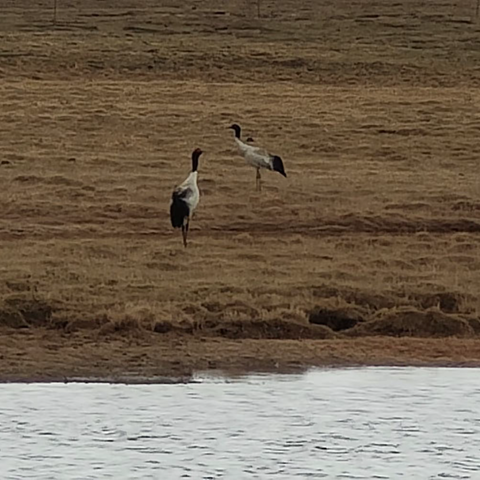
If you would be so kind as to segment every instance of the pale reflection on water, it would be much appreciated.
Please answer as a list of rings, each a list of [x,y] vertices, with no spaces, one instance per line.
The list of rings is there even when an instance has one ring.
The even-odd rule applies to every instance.
[[[0,470],[2,479],[68,480],[75,479],[283,479],[306,478],[365,479],[480,479],[480,369],[392,368],[314,370],[302,375],[257,375],[236,379],[200,376],[199,383],[171,385],[43,384],[5,384],[0,386]]]

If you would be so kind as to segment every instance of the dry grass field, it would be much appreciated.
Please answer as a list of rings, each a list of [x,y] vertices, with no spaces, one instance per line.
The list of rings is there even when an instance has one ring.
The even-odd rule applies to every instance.
[[[263,0],[260,19],[253,1],[58,0],[57,25],[52,25],[51,1],[0,0],[0,377],[8,378],[135,371],[154,373],[217,367],[253,368],[324,363],[480,363],[480,24],[474,22],[475,1],[361,0]],[[187,176],[193,148],[202,147],[199,180],[201,202],[192,223],[189,249],[183,249],[180,233],[170,227],[169,204],[172,188]],[[262,193],[255,192],[255,171],[236,154],[230,123],[239,122],[249,136],[284,159],[288,178],[265,171]]]

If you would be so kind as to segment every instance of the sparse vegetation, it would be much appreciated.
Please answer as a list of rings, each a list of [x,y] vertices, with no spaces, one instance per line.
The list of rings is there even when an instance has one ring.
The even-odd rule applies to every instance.
[[[61,28],[51,31],[51,1],[38,8],[23,2],[1,8],[0,121],[0,346],[7,359],[27,341],[50,342],[71,362],[81,361],[61,342],[73,342],[102,364],[89,341],[115,351],[115,342],[163,343],[155,358],[168,371],[170,349],[195,352],[180,367],[224,365],[221,346],[237,355],[236,365],[259,366],[283,361],[315,363],[335,361],[378,363],[397,352],[403,363],[422,344],[418,358],[479,359],[480,197],[478,86],[480,82],[479,31],[470,21],[473,3],[429,4],[419,0],[367,2],[278,1],[267,22],[254,22],[243,1],[231,2],[219,13],[217,2],[189,1],[161,6],[152,0],[101,3],[88,0],[78,9],[62,3]],[[203,200],[192,227],[192,243],[185,252],[169,223],[168,208],[172,185],[182,178],[191,150],[198,145],[206,152],[199,179]],[[261,195],[252,188],[255,174],[236,155],[227,126],[237,120],[261,146],[272,142],[285,161],[290,177],[268,175]],[[451,339],[359,339],[355,335],[459,336]],[[2,362],[11,373],[24,364]],[[249,340],[271,339],[261,347]]]

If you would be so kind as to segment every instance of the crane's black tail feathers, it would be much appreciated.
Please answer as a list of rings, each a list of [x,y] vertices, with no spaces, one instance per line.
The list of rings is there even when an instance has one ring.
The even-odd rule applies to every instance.
[[[173,192],[172,198],[172,202],[170,208],[170,215],[172,227],[176,228],[180,228],[184,225],[184,221],[189,215],[189,208],[187,204],[183,198],[179,195]]]
[[[285,177],[287,177],[284,167],[282,159],[278,156],[273,156],[272,159],[272,166],[273,170],[278,172]]]

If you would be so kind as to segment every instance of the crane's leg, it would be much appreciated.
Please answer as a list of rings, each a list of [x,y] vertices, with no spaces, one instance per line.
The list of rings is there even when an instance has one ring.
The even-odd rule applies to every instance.
[[[256,187],[257,191],[261,191],[261,177],[260,170],[261,169],[257,168],[256,179]]]
[[[187,242],[188,226],[188,222],[187,225],[182,225],[182,232],[183,242],[185,249],[187,246]]]
[[[189,228],[190,216],[189,218],[188,216],[187,221],[184,227],[184,234],[183,238],[184,242],[184,246],[186,249],[187,245],[187,239]]]

